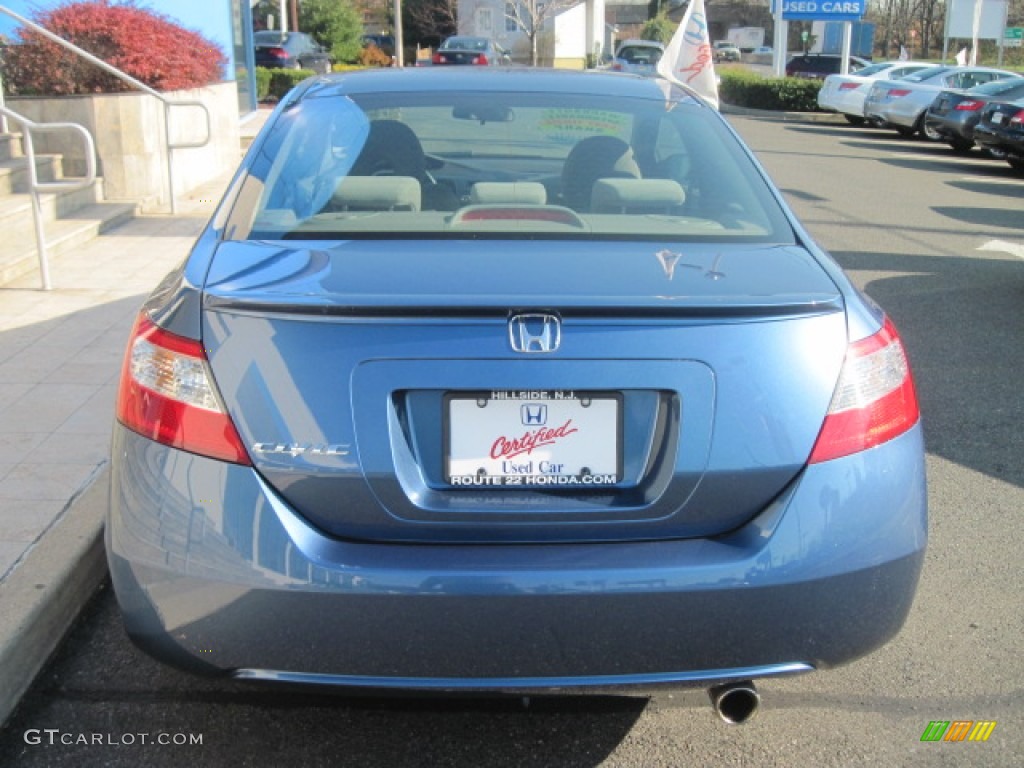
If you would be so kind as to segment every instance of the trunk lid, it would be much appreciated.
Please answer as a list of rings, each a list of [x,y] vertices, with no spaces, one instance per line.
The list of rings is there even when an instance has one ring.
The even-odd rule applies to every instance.
[[[318,527],[338,536],[381,541],[585,541],[707,536],[733,529],[765,507],[801,471],[820,428],[845,354],[847,333],[842,294],[810,254],[798,246],[690,245],[675,251],[641,242],[374,241],[321,243],[223,243],[214,259],[205,288],[203,334],[216,382],[257,469],[277,494]],[[611,410],[599,433],[618,447],[579,449],[619,460],[611,486],[460,484],[456,470],[459,435],[496,428],[491,420],[531,404],[554,415],[577,425],[592,401]],[[551,352],[517,351],[510,319],[521,315],[555,317],[560,342]],[[526,409],[520,432],[506,434],[496,462],[513,453],[522,468],[539,457],[516,442],[533,432]]]

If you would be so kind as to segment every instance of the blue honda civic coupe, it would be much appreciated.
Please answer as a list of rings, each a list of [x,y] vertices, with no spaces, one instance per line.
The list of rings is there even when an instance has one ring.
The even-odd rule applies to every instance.
[[[924,453],[915,385],[897,329],[804,231],[753,156],[719,114],[692,92],[663,80],[608,73],[485,69],[374,70],[308,79],[280,101],[190,255],[145,302],[129,341],[119,387],[107,545],[111,574],[128,633],[145,651],[179,668],[247,680],[340,687],[448,692],[642,691],[659,686],[706,687],[724,720],[741,723],[757,710],[755,680],[852,662],[896,635],[912,604],[927,541]]]

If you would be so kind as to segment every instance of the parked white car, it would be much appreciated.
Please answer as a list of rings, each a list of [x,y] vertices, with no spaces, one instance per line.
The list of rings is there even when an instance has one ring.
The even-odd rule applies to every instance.
[[[852,125],[860,125],[864,123],[864,102],[872,84],[877,80],[894,80],[933,66],[933,62],[903,61],[894,60],[872,64],[852,74],[843,75],[839,74],[830,75],[826,77],[817,99],[820,108],[841,113]]]

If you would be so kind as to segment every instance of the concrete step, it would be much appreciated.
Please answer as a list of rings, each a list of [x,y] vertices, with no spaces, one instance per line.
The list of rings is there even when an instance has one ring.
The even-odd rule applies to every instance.
[[[13,158],[5,160],[0,160],[0,196],[27,191],[29,175],[26,158]],[[62,179],[61,164],[61,159],[59,155],[36,155],[36,164],[38,180],[44,182]]]
[[[0,161],[23,157],[21,138],[21,133],[0,133]]]
[[[39,195],[44,224],[60,218],[69,216],[82,207],[98,203],[104,201],[102,179],[98,179],[91,185],[82,189],[61,191]],[[31,197],[28,193],[0,195],[0,231],[5,233],[5,240],[9,239],[8,234],[26,228],[32,228],[32,208]]]
[[[132,203],[96,203],[83,207],[63,218],[45,224],[46,248],[51,257],[70,251],[100,234],[128,221],[135,216],[137,206]],[[27,233],[19,229],[18,233],[5,233],[0,248],[0,285],[5,285],[22,276],[38,271],[38,257],[31,214],[25,216]]]

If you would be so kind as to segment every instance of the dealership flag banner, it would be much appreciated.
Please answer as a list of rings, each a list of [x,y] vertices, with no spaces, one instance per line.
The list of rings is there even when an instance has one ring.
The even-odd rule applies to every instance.
[[[657,67],[659,73],[665,78],[688,85],[717,109],[719,105],[717,77],[714,70],[713,57],[704,5],[704,0],[691,0],[683,18],[667,47]]]

